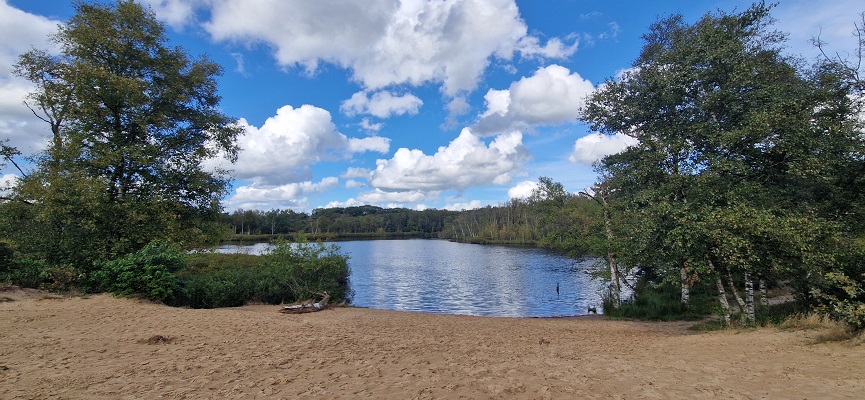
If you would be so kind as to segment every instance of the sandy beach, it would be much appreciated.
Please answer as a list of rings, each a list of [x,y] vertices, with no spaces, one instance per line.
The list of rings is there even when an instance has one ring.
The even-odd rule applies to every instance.
[[[697,398],[790,399],[862,398],[865,388],[865,346],[840,343],[813,343],[818,331],[786,331],[773,328],[704,333],[690,332],[688,323],[653,323],[610,321],[599,318],[515,319],[409,313],[355,308],[340,308],[302,315],[279,314],[280,306],[258,305],[229,309],[199,310],[174,308],[132,299],[100,295],[84,297],[63,297],[36,291],[7,290],[0,294],[0,399],[9,399],[304,398],[482,399],[489,398],[560,399],[564,398],[643,399]]]

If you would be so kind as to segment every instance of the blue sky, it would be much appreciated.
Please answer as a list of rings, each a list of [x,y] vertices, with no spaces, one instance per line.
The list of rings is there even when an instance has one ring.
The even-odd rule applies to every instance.
[[[307,212],[317,207],[371,204],[387,207],[468,209],[507,202],[509,198],[527,196],[539,176],[549,176],[575,193],[596,181],[590,164],[605,154],[619,151],[629,144],[629,137],[599,136],[577,121],[579,107],[594,88],[630,65],[642,47],[641,35],[660,17],[680,12],[691,23],[707,12],[744,10],[751,1],[423,0],[292,1],[283,0],[143,0],[167,26],[169,40],[194,55],[205,54],[225,68],[219,86],[222,110],[245,126],[238,163],[232,166],[213,159],[207,166],[227,166],[234,170],[233,192],[223,200],[227,210],[288,208]],[[9,72],[18,55],[32,47],[51,49],[45,38],[72,14],[71,0],[0,0],[0,136],[26,153],[39,151],[50,130],[21,103],[31,85]],[[782,0],[773,12],[776,29],[789,33],[788,50],[809,60],[817,56],[808,39],[819,34],[833,52],[845,53],[854,50],[853,28],[865,6],[857,1]],[[4,184],[14,184],[14,170],[0,170]]]

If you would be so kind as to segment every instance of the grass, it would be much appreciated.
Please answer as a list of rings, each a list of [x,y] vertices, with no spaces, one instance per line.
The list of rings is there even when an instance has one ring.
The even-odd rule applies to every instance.
[[[634,299],[622,301],[618,308],[608,299],[604,299],[603,312],[607,317],[617,319],[630,319],[664,321],[686,320],[690,321],[701,320],[712,314],[712,300],[705,289],[698,285],[692,288],[690,304],[682,304],[681,299],[681,292],[679,288],[669,284],[653,284],[642,280],[637,283]]]
[[[841,342],[854,340],[852,343],[857,345],[862,344],[865,340],[860,333],[855,332],[851,326],[841,321],[833,319],[827,315],[814,313],[799,313],[790,316],[781,323],[777,325],[779,329],[794,330],[801,330],[818,331],[817,335],[813,337],[814,343],[837,342]]]

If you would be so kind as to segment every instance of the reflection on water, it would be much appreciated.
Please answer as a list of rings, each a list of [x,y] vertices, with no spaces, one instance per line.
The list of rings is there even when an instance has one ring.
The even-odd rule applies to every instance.
[[[581,261],[569,259],[543,250],[499,246],[466,244],[435,240],[381,240],[338,242],[342,252],[350,256],[349,262],[351,269],[350,284],[355,293],[352,301],[353,305],[378,309],[505,317],[539,317],[585,315],[590,306],[600,309],[602,282],[592,280],[588,273],[595,259]],[[257,254],[268,248],[268,243],[248,246],[222,246],[219,251]]]

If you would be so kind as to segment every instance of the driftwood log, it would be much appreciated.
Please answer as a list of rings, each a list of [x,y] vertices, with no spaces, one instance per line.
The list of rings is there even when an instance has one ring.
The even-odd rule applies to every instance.
[[[323,310],[327,308],[330,296],[325,292],[315,294],[320,298],[319,301],[309,300],[285,306],[280,311],[281,313],[296,314],[314,312]]]

